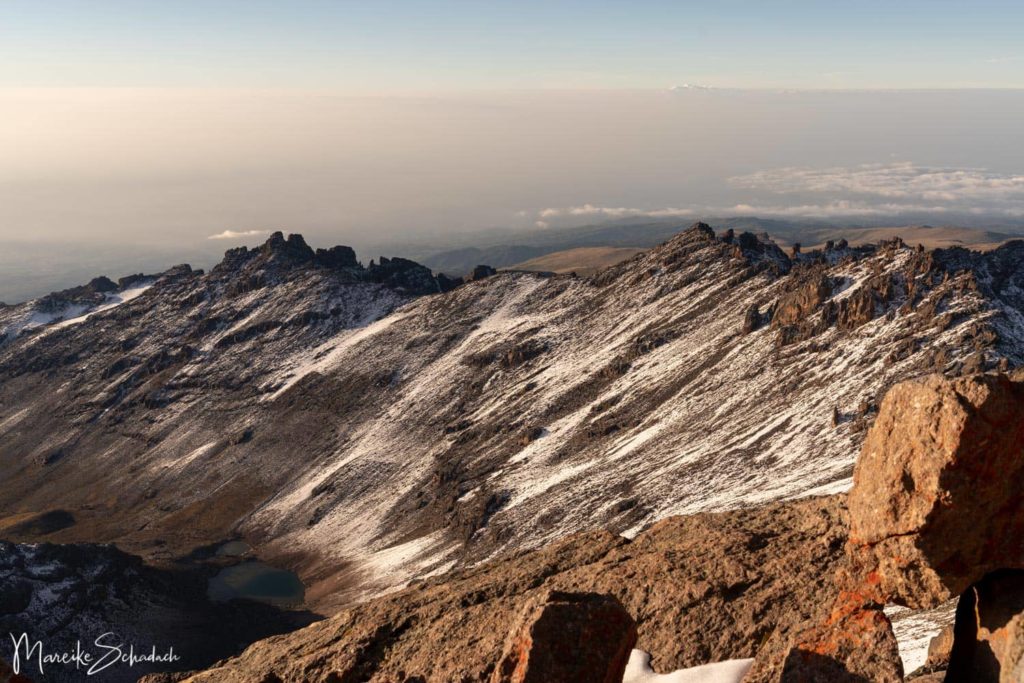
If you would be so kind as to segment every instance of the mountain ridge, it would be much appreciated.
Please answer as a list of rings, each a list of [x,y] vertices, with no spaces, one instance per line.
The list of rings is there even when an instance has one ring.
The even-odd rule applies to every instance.
[[[198,545],[241,534],[266,558],[296,569],[308,584],[311,604],[329,610],[430,575],[597,526],[632,535],[662,517],[843,490],[880,393],[897,380],[937,368],[952,374],[1022,362],[1024,319],[1019,275],[1024,246],[1019,241],[985,254],[960,249],[921,251],[897,242],[787,254],[764,236],[715,232],[699,223],[660,247],[584,279],[507,272],[430,296],[357,278],[305,259],[295,268],[288,248],[266,263],[263,248],[237,253],[238,264],[205,274],[180,269],[156,279],[142,295],[67,327],[22,335],[0,346],[0,454],[11,462],[12,489],[0,497],[0,529],[60,506],[74,521],[43,536],[49,541],[113,540],[155,562],[168,561]],[[80,481],[80,493],[60,491],[61,481]]]

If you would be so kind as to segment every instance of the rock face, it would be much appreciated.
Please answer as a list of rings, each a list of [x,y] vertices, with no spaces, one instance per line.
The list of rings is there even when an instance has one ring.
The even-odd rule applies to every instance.
[[[637,647],[651,653],[656,671],[671,671],[715,661],[749,658],[773,632],[787,633],[812,614],[815,606],[834,598],[834,586],[827,580],[843,556],[845,513],[840,496],[766,505],[749,510],[668,518],[630,541],[604,531],[578,534],[544,547],[415,584],[402,591],[362,603],[300,631],[255,643],[242,654],[188,680],[205,683],[267,680],[344,681],[486,681],[507,675],[498,662],[511,662],[511,672],[530,657],[520,657],[523,628],[537,628],[549,648],[562,637],[534,619],[549,609],[561,620],[604,611],[612,632],[597,635],[610,643],[606,657],[629,640],[629,627],[618,607],[603,597],[593,604],[567,601],[558,592],[612,595],[636,622]],[[584,648],[580,655],[593,662]]]
[[[959,594],[994,570],[1024,567],[1024,499],[1020,484],[1024,479],[1024,385],[1003,376],[974,376],[952,380],[934,376],[897,385],[886,395],[878,417],[865,442],[855,472],[849,500],[851,516],[850,545],[862,576],[877,577],[878,598],[912,607],[932,608]]]
[[[546,591],[527,603],[510,633],[489,683],[548,683],[555,681],[566,683],[621,683],[630,654],[637,637],[636,626],[632,618],[618,600],[611,596],[592,593],[574,593]]]
[[[857,599],[842,594],[830,613],[820,615],[798,629],[787,639],[776,639],[760,652],[751,670],[744,679],[745,683],[901,683],[904,674],[897,643],[889,621],[881,610],[862,607]],[[780,641],[786,644],[781,648],[777,645]]]
[[[850,498],[849,564],[837,573],[838,596],[829,609],[816,616],[782,647],[765,648],[757,659],[751,681],[843,680],[900,681],[903,675],[890,625],[880,608],[889,603],[929,609],[961,594],[949,667],[951,680],[1000,681],[1013,666],[1013,636],[1024,607],[1024,539],[1024,502],[1019,483],[1024,480],[1024,385],[1004,375],[979,375],[955,379],[933,376],[898,384],[886,396],[857,461]]]

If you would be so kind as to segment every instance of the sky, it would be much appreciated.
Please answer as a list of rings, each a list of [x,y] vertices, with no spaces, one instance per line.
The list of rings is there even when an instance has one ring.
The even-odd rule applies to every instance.
[[[264,0],[0,0],[0,300],[11,300],[3,280],[46,277],[82,260],[122,270],[141,253],[185,259],[264,239],[270,230],[304,233],[313,245],[345,243],[368,248],[383,244],[447,243],[486,231],[546,229],[633,216],[677,216],[681,222],[708,215],[864,219],[922,213],[940,222],[1020,220],[1024,217],[1024,40],[1024,2],[729,2],[422,1]]]
[[[366,93],[504,88],[664,88],[684,83],[737,88],[855,88],[1024,87],[1024,4],[1012,1],[803,0],[695,1],[519,0],[507,3],[484,0],[382,0],[354,2],[337,0],[4,0],[0,5],[0,86],[92,87],[96,86],[252,88],[335,88]]]

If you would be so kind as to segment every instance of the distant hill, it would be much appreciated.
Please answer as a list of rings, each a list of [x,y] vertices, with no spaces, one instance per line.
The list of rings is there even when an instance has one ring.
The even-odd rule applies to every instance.
[[[547,254],[512,266],[507,269],[537,272],[568,273],[573,272],[581,276],[587,276],[603,268],[617,264],[647,250],[631,247],[582,247]]]
[[[979,229],[956,227],[935,227],[924,225],[922,226],[907,226],[868,228],[856,230],[842,229],[824,231],[816,246],[823,245],[827,239],[837,240],[843,238],[847,239],[853,246],[873,243],[898,236],[910,245],[920,244],[929,249],[959,246],[985,251],[993,249],[1016,236],[1008,234]]]
[[[477,244],[439,251],[423,247],[407,247],[397,250],[437,271],[455,276],[467,273],[477,264],[486,264],[498,268],[541,269],[536,267],[523,268],[522,264],[550,254],[590,247],[648,249],[660,245],[688,226],[693,220],[632,218],[591,225],[557,229],[508,231],[501,233],[501,244],[494,244],[495,236],[477,235]],[[777,244],[787,247],[799,242],[806,250],[823,245],[828,241],[844,239],[855,245],[873,243],[899,235],[910,245],[922,244],[927,248],[965,246],[981,250],[990,249],[1019,235],[982,228],[951,226],[934,227],[920,224],[900,226],[839,224],[820,220],[786,220],[751,217],[720,217],[704,219],[717,231],[732,229],[737,232],[768,233]]]

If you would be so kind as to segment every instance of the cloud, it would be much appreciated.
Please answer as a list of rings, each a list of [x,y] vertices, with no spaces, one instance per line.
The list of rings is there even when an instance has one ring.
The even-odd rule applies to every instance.
[[[998,216],[1014,218],[1024,217],[1024,174],[997,173],[978,168],[929,167],[907,162],[894,162],[845,167],[810,168],[806,167],[787,167],[763,170],[727,179],[733,187],[745,191],[741,201],[731,205],[693,205],[689,207],[639,208],[606,206],[587,203],[579,206],[546,208],[538,211],[538,226],[558,221],[569,222],[574,218],[671,217],[746,215],[766,217],[821,218],[883,217],[907,214]]]
[[[251,230],[241,231],[225,230],[223,232],[208,236],[207,239],[214,240],[219,240],[234,239],[257,236],[264,235],[270,231],[264,230]]]
[[[676,85],[669,88],[670,92],[701,91],[713,90],[713,86],[685,83],[684,84]]]
[[[535,223],[536,228],[545,229],[550,227],[550,223],[546,221],[541,220],[537,220]]]
[[[815,168],[789,167],[767,170],[728,179],[733,186],[753,191],[763,191],[778,195],[820,196],[824,198],[823,204],[841,210],[847,206],[850,215],[873,213],[936,212],[988,213],[1013,216],[1024,215],[1024,174],[995,173],[985,169],[920,166],[910,162],[898,162],[847,167]],[[801,209],[799,205],[783,207],[789,211]]]
[[[658,209],[650,209],[596,206],[588,203],[581,206],[558,208],[546,208],[539,211],[538,215],[543,219],[570,216],[574,217],[597,216],[609,218],[618,218],[630,216],[666,217],[675,216],[689,216],[694,214],[693,209],[669,207]]]

